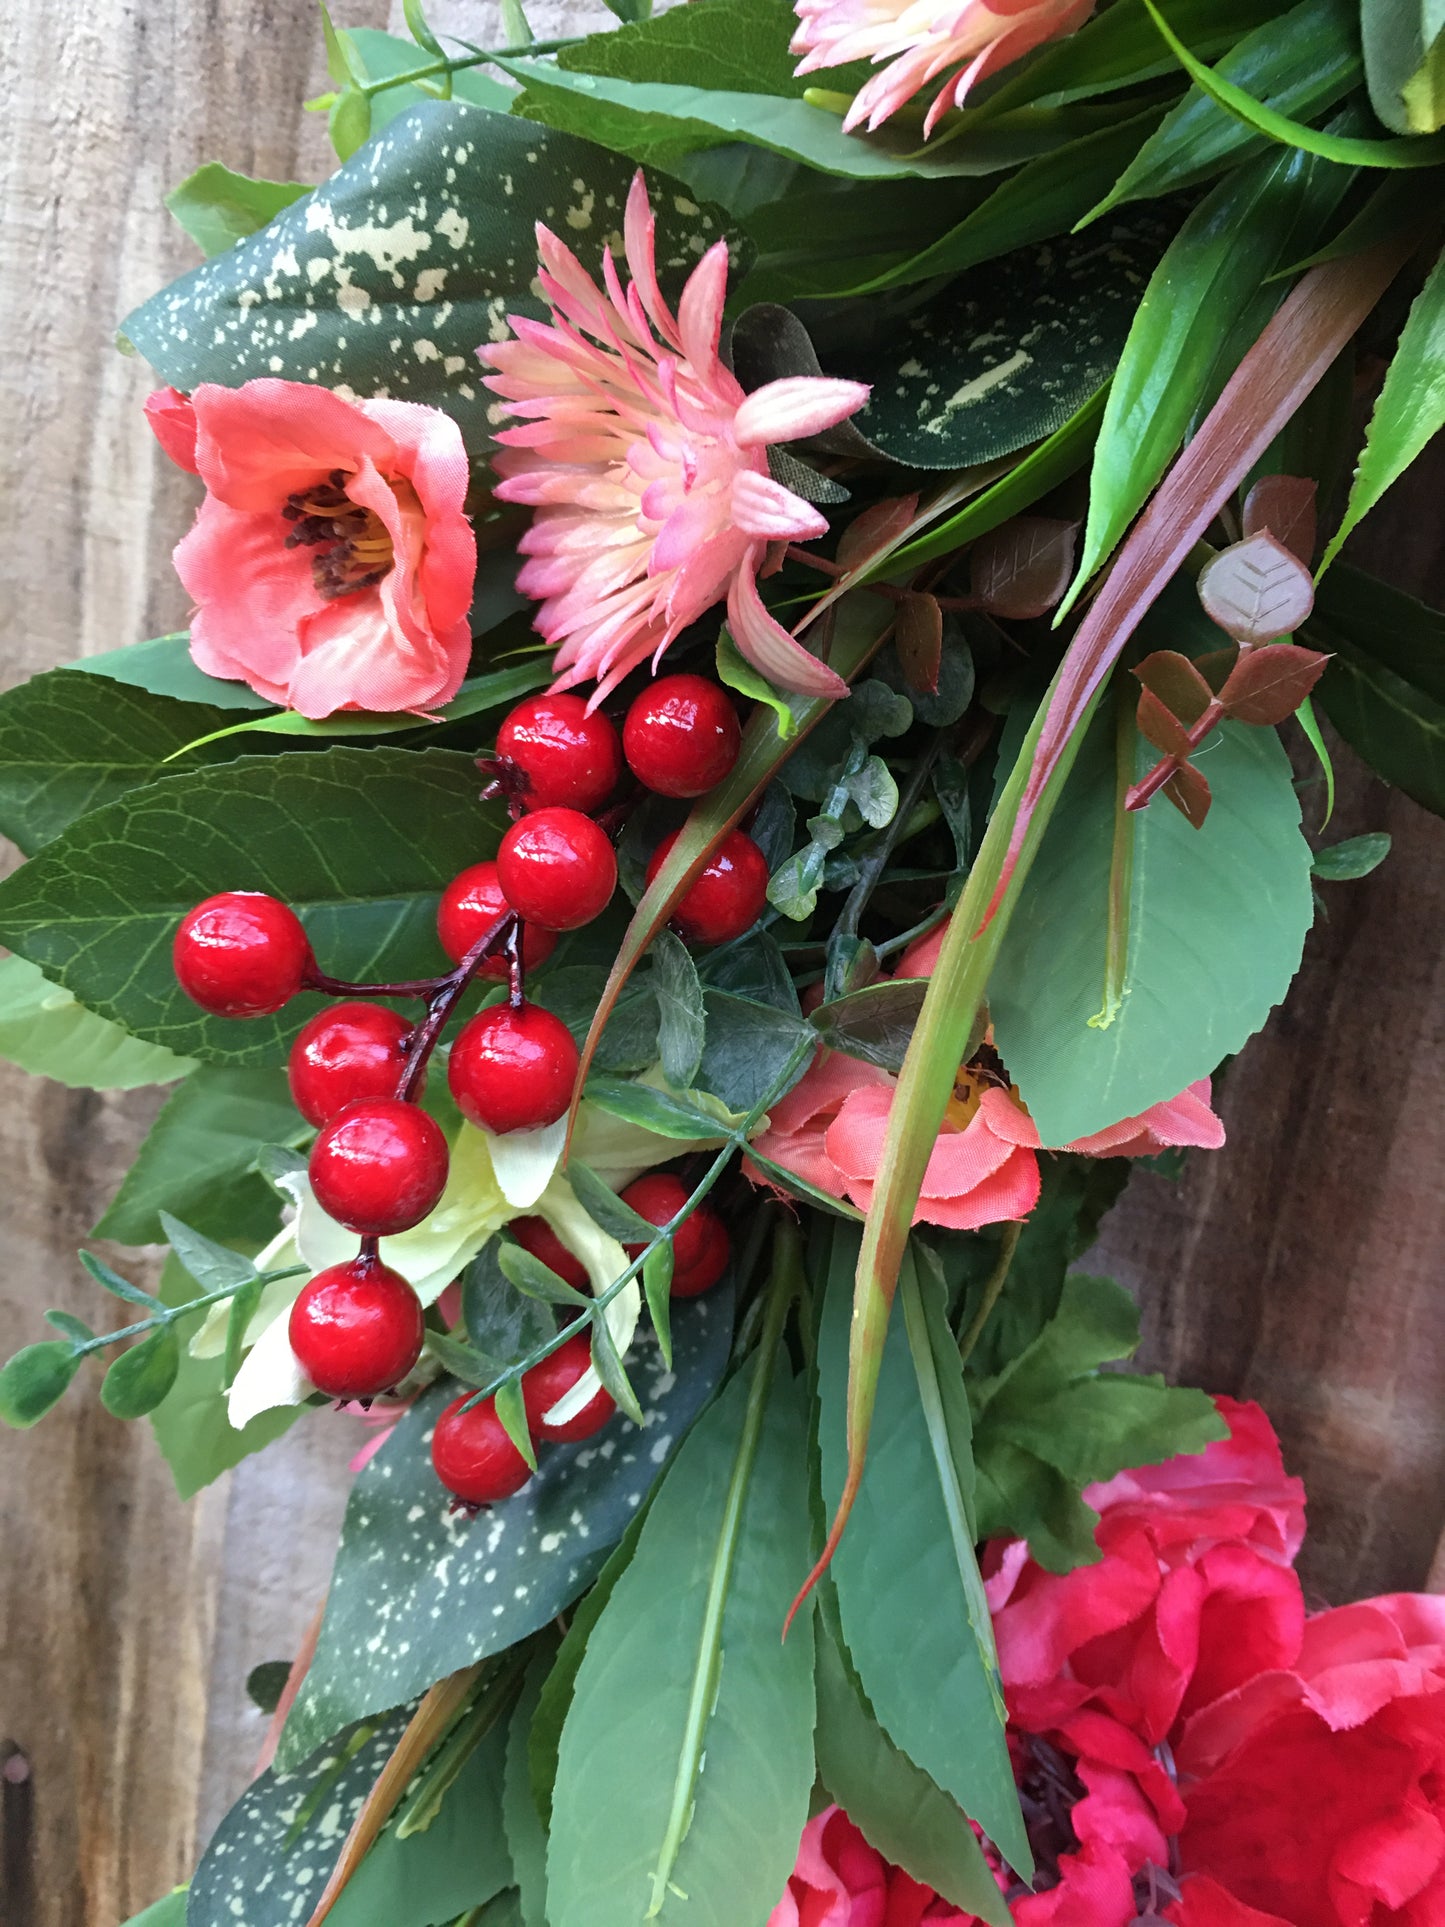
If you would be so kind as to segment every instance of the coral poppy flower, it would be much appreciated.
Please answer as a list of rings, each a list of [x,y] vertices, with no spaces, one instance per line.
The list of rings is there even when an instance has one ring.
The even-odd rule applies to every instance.
[[[718,355],[728,267],[727,246],[719,241],[700,260],[683,289],[676,315],[663,300],[656,276],[654,219],[640,171],[629,194],[623,235],[631,284],[625,290],[609,251],[603,255],[604,292],[556,235],[539,225],[540,286],[552,312],[551,324],[510,316],[515,339],[477,351],[496,371],[485,383],[522,422],[500,433],[498,498],[538,510],[520,546],[528,556],[517,587],[542,603],[534,625],[556,648],[557,688],[597,680],[595,702],[649,655],[656,660],[677,635],[725,596],[733,639],[744,655],[782,688],[815,695],[841,696],[846,685],[767,613],[756,580],[768,543],[817,537],[828,530],[824,516],[769,475],[767,448],[833,427],[863,405],[870,389],[856,382],[815,377],[781,378],[747,395]]]
[[[177,572],[195,602],[190,653],[208,675],[243,681],[267,699],[317,719],[341,710],[426,712],[453,697],[467,670],[476,548],[463,508],[469,467],[458,426],[438,409],[392,400],[354,401],[321,386],[259,378],[234,389],[202,383],[189,399],[172,389],[150,396],[146,413],[161,445],[176,463],[199,475],[208,490],[193,527],[173,552]]]
[[[927,136],[948,106],[961,106],[972,85],[1041,45],[1076,30],[1092,14],[1095,0],[794,0],[800,24],[790,49],[805,56],[796,71],[801,74],[858,60],[890,63],[857,94],[843,122],[847,130],[866,120],[871,132],[943,72],[964,62],[963,71],[946,82],[929,109],[923,127]]]

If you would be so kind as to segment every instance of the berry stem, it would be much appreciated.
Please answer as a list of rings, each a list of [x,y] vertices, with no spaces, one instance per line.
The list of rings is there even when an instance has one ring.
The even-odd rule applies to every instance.
[[[413,1101],[438,1040],[455,1007],[480,966],[497,951],[504,950],[509,960],[513,1007],[519,1007],[522,1000],[522,965],[520,943],[520,918],[510,909],[495,921],[447,976],[430,982],[423,993],[427,998],[427,1015],[413,1033],[396,1095],[401,1102]]]

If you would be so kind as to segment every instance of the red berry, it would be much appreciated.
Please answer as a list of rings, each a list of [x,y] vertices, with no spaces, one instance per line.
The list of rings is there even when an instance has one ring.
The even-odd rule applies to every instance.
[[[756,843],[742,832],[732,831],[723,840],[674,909],[671,921],[675,929],[689,942],[708,945],[722,944],[745,933],[757,920],[765,906],[769,874],[766,860]],[[676,839],[676,831],[661,842],[647,866],[646,881],[650,885]]]
[[[587,813],[607,802],[621,774],[622,758],[617,732],[608,718],[599,712],[588,715],[584,699],[568,694],[542,694],[523,701],[507,716],[498,733],[497,751],[523,773],[527,782],[520,799],[528,809],[559,805]]]
[[[584,1265],[564,1244],[545,1219],[537,1216],[526,1216],[511,1220],[508,1228],[521,1246],[544,1263],[565,1282],[577,1290],[585,1290],[589,1283],[589,1276]]]
[[[340,1003],[315,1015],[303,1028],[289,1054],[288,1077],[293,1103],[310,1124],[323,1128],[343,1107],[357,1099],[393,1096],[403,1068],[412,1027],[406,1018],[386,1007],[356,1001]]]
[[[617,881],[616,856],[606,835],[591,819],[572,809],[547,807],[529,813],[505,832],[497,856],[498,877],[507,899],[526,920],[554,931],[570,930],[592,921],[609,902]]]
[[[436,1421],[431,1444],[432,1464],[442,1485],[467,1505],[488,1505],[512,1496],[528,1482],[532,1469],[510,1439],[496,1412],[493,1398],[484,1399],[463,1413],[462,1409],[471,1393],[463,1393],[443,1410]]]
[[[452,880],[443,893],[438,911],[438,931],[442,947],[454,963],[458,963],[512,906],[502,891],[495,862],[485,861],[468,868]],[[522,925],[522,961],[527,973],[541,966],[556,948],[556,935],[531,923]],[[491,956],[476,973],[479,978],[495,981],[507,981],[508,965],[505,953]]]
[[[306,1376],[326,1395],[342,1399],[371,1397],[394,1386],[410,1372],[420,1356],[424,1335],[424,1315],[419,1300],[406,1279],[377,1260],[361,1257],[317,1273],[302,1289],[291,1310],[288,1332],[291,1347]]]
[[[605,1426],[616,1408],[610,1394],[600,1388],[577,1415],[560,1425],[546,1425],[543,1417],[579,1381],[591,1364],[589,1343],[585,1337],[579,1333],[522,1376],[523,1397],[529,1428],[536,1438],[569,1442],[583,1441]]]
[[[417,1106],[391,1097],[354,1101],[333,1118],[313,1144],[308,1173],[317,1200],[328,1215],[347,1228],[364,1235],[393,1236],[416,1225],[435,1207],[445,1186],[449,1163],[446,1137],[431,1117]]]
[[[578,1049],[567,1026],[551,1012],[531,1003],[516,1011],[504,1004],[482,1011],[463,1026],[452,1047],[447,1071],[452,1094],[464,1116],[472,1123],[495,1134],[545,1127],[564,1115],[568,1108],[580,1061]]]
[[[651,791],[677,798],[697,797],[716,786],[732,770],[740,751],[741,733],[734,707],[720,684],[696,675],[680,674],[659,678],[634,701],[625,720],[622,740],[627,762],[640,781]]]
[[[291,909],[277,899],[260,892],[230,892],[208,898],[184,916],[172,945],[175,974],[184,992],[203,1009],[216,1016],[253,1017],[276,1013],[300,990],[312,953],[302,924]]]
[[[730,1239],[719,1215],[704,1203],[690,1214],[673,1238],[673,1274],[669,1293],[676,1297],[697,1296],[719,1280],[730,1256]],[[659,1229],[674,1218],[691,1195],[678,1178],[670,1173],[652,1172],[636,1180],[621,1193],[625,1203]],[[645,1248],[641,1245],[626,1246],[630,1257],[636,1257]]]

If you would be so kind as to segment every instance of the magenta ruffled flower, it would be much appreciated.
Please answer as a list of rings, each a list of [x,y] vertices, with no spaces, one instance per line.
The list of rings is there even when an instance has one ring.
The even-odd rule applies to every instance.
[[[857,94],[843,122],[847,130],[865,121],[872,131],[942,73],[963,64],[962,71],[945,83],[929,109],[923,128],[927,136],[948,106],[961,106],[972,85],[1047,41],[1075,31],[1093,12],[1095,0],[794,0],[800,24],[790,49],[805,56],[796,71],[800,74],[859,60],[890,63]]]
[[[718,356],[729,259],[724,242],[712,246],[689,276],[675,316],[662,297],[655,271],[654,219],[640,171],[628,196],[624,239],[631,284],[624,289],[609,249],[603,259],[604,292],[555,234],[539,224],[540,286],[553,314],[551,324],[510,316],[514,339],[478,352],[496,371],[485,383],[521,421],[498,436],[499,499],[536,508],[517,586],[542,603],[534,625],[557,649],[558,689],[595,679],[598,699],[649,655],[655,661],[680,632],[726,596],[731,634],[742,653],[778,686],[807,695],[841,696],[843,681],[776,623],[762,602],[756,579],[769,543],[818,537],[827,531],[825,517],[769,475],[767,448],[832,428],[864,404],[870,389],[858,382],[818,377],[785,378],[747,394]]]

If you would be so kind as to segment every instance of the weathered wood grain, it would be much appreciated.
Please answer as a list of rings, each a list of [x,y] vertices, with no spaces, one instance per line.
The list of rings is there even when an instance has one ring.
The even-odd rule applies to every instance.
[[[1384,826],[1397,837],[1391,864],[1367,882],[1335,887],[1287,1007],[1230,1071],[1224,1101],[1231,1143],[1174,1187],[1142,1176],[1110,1223],[1099,1255],[1138,1291],[1145,1308],[1147,1362],[1186,1380],[1262,1399],[1313,1494],[1308,1583],[1326,1598],[1424,1581],[1445,1515],[1445,1442],[1438,1416],[1445,1373],[1445,1295],[1440,1289],[1445,1053],[1441,1052],[1445,828],[1342,757],[1341,835]],[[167,559],[189,512],[192,485],[161,458],[139,424],[149,371],[110,345],[117,318],[195,257],[160,206],[162,192],[207,157],[262,174],[316,179],[328,164],[323,125],[300,102],[325,85],[310,0],[10,0],[0,41],[0,172],[4,195],[0,258],[0,492],[7,522],[0,560],[0,682],[9,683],[78,654],[175,626],[185,611]],[[109,1927],[186,1875],[205,1836],[245,1779],[265,1724],[244,1699],[244,1676],[259,1660],[289,1656],[324,1587],[353,1439],[345,1423],[307,1425],[189,1506],[179,1504],[146,1429],[109,1420],[84,1385],[34,1434],[0,1437],[0,1919],[6,1927]],[[135,1151],[156,1100],[73,1094],[0,1067],[0,1155],[6,1170],[0,1345],[22,1342],[46,1303],[95,1310],[72,1255]],[[1438,597],[1445,589],[1439,459],[1366,532],[1368,564]],[[495,45],[499,9],[476,0],[432,0],[434,24]],[[530,18],[545,35],[607,23],[600,4],[537,0]],[[385,0],[343,0],[331,10],[343,24],[384,24]]]

